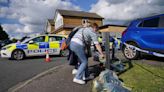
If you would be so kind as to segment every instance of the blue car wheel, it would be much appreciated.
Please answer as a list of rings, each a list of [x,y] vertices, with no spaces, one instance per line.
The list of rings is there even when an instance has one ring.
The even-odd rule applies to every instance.
[[[123,53],[126,58],[131,60],[134,59],[138,59],[140,54],[140,52],[133,48],[128,47],[124,46],[123,49]],[[128,43],[128,44],[138,47],[135,43]]]

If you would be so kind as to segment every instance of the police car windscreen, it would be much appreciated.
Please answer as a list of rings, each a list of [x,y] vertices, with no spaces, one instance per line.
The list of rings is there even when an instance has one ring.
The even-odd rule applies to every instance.
[[[27,41],[30,37],[24,37],[19,41],[23,42]]]

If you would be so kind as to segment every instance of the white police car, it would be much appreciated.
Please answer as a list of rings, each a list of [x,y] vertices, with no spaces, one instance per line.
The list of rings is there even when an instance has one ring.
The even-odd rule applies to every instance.
[[[41,56],[47,54],[45,53],[48,49],[49,54],[52,55],[58,55],[65,56],[68,54],[66,53],[60,49],[62,41],[67,37],[63,35],[62,35],[46,34],[48,35],[44,34],[46,35],[41,35],[34,37],[29,38],[24,40],[24,41],[11,44],[10,44],[6,46],[2,47],[1,52],[1,57],[4,58],[10,58],[14,59],[19,60],[23,59],[24,57],[35,56]]]

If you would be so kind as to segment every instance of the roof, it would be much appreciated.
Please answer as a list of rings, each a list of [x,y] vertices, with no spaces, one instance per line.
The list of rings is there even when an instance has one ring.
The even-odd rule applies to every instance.
[[[120,25],[107,24],[107,25],[100,26],[99,29],[102,29],[110,27],[109,26],[122,27],[126,27],[128,26]]]
[[[78,17],[91,18],[95,18],[102,19],[104,18],[95,13],[91,13],[82,11],[78,11],[66,10],[62,10],[58,9],[57,11],[62,15],[65,16],[69,16]]]
[[[70,28],[72,29],[78,26],[75,25],[64,25],[63,28]]]
[[[52,25],[54,25],[55,24],[53,19],[48,19],[48,22]]]
[[[145,20],[150,19],[156,17],[164,16],[164,14],[156,14],[158,15],[154,14],[156,15],[151,15],[149,16],[136,19],[137,20],[144,20],[147,19]],[[134,21],[135,21],[135,20],[134,19]]]

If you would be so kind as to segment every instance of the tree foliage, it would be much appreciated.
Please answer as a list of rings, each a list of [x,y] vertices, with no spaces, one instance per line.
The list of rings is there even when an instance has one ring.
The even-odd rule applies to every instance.
[[[1,25],[0,26],[0,40],[4,40],[9,39],[8,35],[3,29]]]

